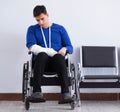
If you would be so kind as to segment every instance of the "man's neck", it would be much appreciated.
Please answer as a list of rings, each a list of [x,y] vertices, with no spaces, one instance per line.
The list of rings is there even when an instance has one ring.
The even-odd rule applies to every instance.
[[[52,26],[52,22],[51,24],[50,22],[43,27],[44,28],[48,28]]]

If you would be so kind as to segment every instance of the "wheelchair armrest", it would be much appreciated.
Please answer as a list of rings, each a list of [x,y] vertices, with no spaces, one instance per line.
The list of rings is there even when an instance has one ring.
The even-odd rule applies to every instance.
[[[28,51],[28,53],[29,55],[34,54],[30,51]]]
[[[81,71],[81,63],[79,63],[81,62],[77,63],[78,69],[78,71]]]
[[[70,54],[68,52],[65,56],[65,59],[70,59]]]
[[[32,51],[28,51],[29,56],[30,54],[34,54],[33,53]],[[67,53],[66,56],[69,57],[70,53]]]

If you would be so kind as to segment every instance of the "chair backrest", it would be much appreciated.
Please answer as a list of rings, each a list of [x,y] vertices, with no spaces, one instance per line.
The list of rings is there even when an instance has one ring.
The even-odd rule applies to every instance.
[[[96,75],[98,74],[100,75],[104,75],[108,74],[109,75],[113,75],[118,74],[118,63],[117,48],[114,46],[82,46],[80,49],[80,61],[82,69],[83,74],[90,75],[88,74],[92,75]]]

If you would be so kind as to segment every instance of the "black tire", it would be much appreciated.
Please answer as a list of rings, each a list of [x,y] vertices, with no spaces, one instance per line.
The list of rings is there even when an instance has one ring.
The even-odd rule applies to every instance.
[[[70,69],[71,73],[73,71],[75,71],[75,67],[73,63],[71,63],[70,65]]]
[[[74,101],[70,103],[71,109],[74,110],[75,108],[75,102]]]
[[[22,101],[24,102],[25,101],[25,97],[27,93],[27,89],[28,75],[28,62],[26,63],[24,63],[23,68],[23,75],[22,88]]]
[[[29,98],[26,98],[25,105],[25,109],[28,110],[29,110],[30,106]]]

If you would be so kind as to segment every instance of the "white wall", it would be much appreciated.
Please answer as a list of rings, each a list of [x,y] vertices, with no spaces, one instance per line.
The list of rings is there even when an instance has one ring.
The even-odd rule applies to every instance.
[[[120,6],[120,0],[35,0],[3,0],[0,4],[0,41],[0,74],[1,72],[0,79],[0,93],[20,93],[22,89],[22,68],[23,64],[28,58],[27,52],[27,48],[25,46],[25,39],[27,27],[32,24],[36,24],[36,22],[33,17],[32,15],[32,11],[35,5],[39,4],[43,4],[47,7],[51,22],[55,22],[61,24],[65,26],[71,38],[71,40],[74,46],[75,50],[74,54],[72,55],[72,59],[75,63],[79,62],[79,56],[78,47],[81,45],[115,45],[119,47],[120,47]],[[45,91],[53,91],[52,87],[51,89],[45,88],[44,87]],[[113,92],[113,89],[109,90]],[[58,90],[57,88],[56,86],[56,90]]]

